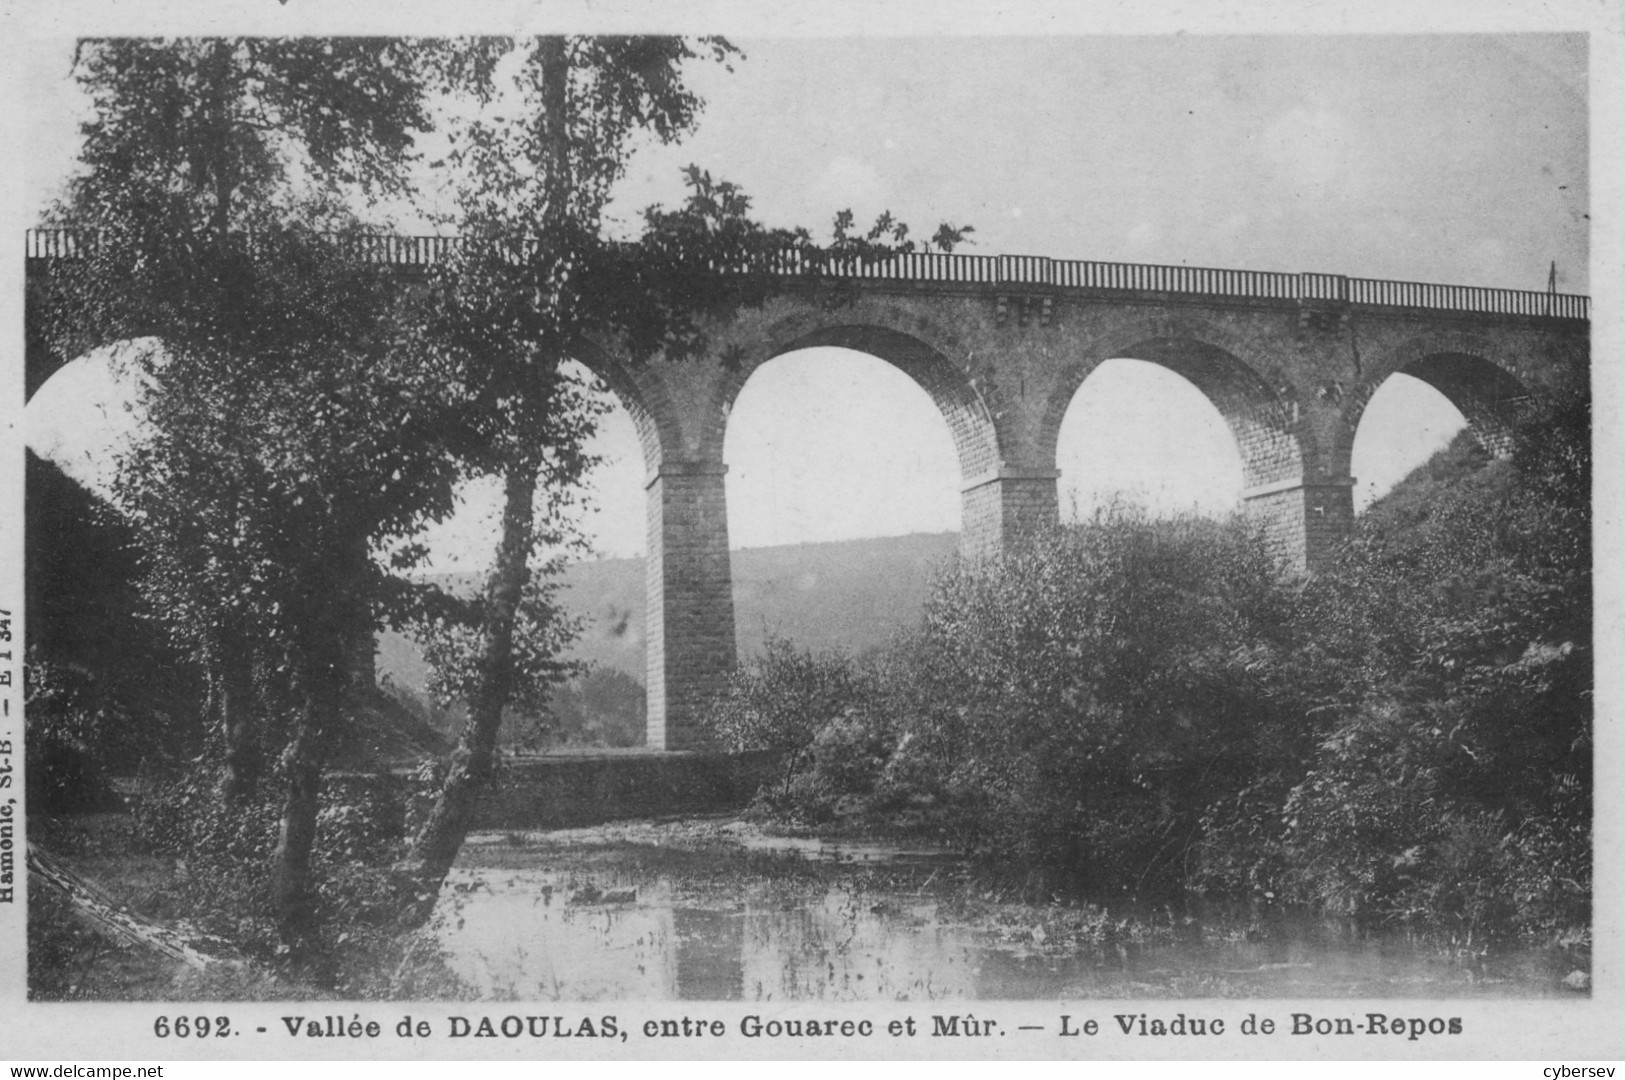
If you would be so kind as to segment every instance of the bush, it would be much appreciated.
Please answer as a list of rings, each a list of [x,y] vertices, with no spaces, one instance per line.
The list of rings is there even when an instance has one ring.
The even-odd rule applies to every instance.
[[[101,681],[83,668],[47,662],[35,652],[26,667],[26,760],[28,772],[27,798],[33,811],[65,812],[114,808],[122,804],[111,783],[115,763],[127,760],[142,747],[136,721],[120,702],[107,693]]]
[[[343,862],[387,865],[405,836],[402,808],[376,797],[371,799],[353,800],[340,804],[325,805],[318,813],[317,828],[322,850]]]
[[[266,784],[259,798],[230,809],[217,797],[211,768],[201,759],[190,773],[156,784],[136,808],[136,839],[152,849],[178,857],[176,879],[147,899],[147,913],[164,920],[178,919],[230,941],[264,969],[314,983],[322,992],[357,998],[390,997],[409,992],[441,997],[466,995],[425,935],[402,934],[397,924],[414,884],[397,877],[391,866],[401,854],[404,837],[401,803],[387,787],[334,786],[320,812],[312,875],[320,916],[311,955],[293,966],[278,933],[270,871],[278,837],[280,784]]]
[[[1279,825],[1271,830],[1252,808],[1226,807],[1212,816],[1205,860],[1209,881],[1270,878],[1292,899],[1374,924],[1400,925],[1477,948],[1516,937],[1549,940],[1589,924],[1592,702],[1589,409],[1574,400],[1533,418],[1520,429],[1513,460],[1478,464],[1448,487],[1404,488],[1369,512],[1338,564],[1306,583],[1288,677],[1304,692],[1314,743],[1295,779],[1284,786]],[[1467,460],[1467,448],[1459,443],[1439,460]]]
[[[766,640],[764,652],[739,667],[708,712],[711,739],[726,752],[771,751],[782,754],[782,772],[777,791],[768,795],[783,805],[817,809],[821,815],[832,795],[816,772],[803,776],[808,769],[816,769],[820,758],[813,748],[827,727],[838,726],[824,740],[822,760],[837,788],[851,782],[872,742],[865,721],[848,716],[872,699],[875,688],[871,678],[859,671],[847,655],[839,652],[816,654],[798,649],[786,639],[773,635]],[[847,760],[855,755],[860,763]]]
[[[885,699],[910,737],[910,755],[935,762],[938,789],[954,802],[953,827],[962,842],[1027,866],[1036,882],[1108,896],[1165,894],[1182,887],[1184,862],[1200,832],[1202,810],[1222,793],[1236,791],[1293,744],[1272,680],[1286,625],[1288,596],[1259,537],[1242,524],[1195,520],[1158,521],[1118,509],[1087,524],[1054,530],[988,563],[958,566],[937,583],[919,631],[899,651]]]
[[[895,747],[895,740],[887,725],[878,717],[856,707],[850,707],[824,725],[815,736],[811,747],[812,773],[821,789],[838,798],[843,796],[860,797],[871,795]]]
[[[1289,902],[1478,949],[1513,940],[1588,941],[1592,879],[1592,617],[1589,406],[1579,398],[1525,419],[1511,461],[1492,461],[1464,437],[1368,513],[1334,565],[1305,580],[1284,579],[1256,533],[1239,522],[1158,521],[1120,510],[1033,538],[996,559],[950,567],[935,584],[921,623],[862,674],[842,655],[813,656],[777,639],[737,676],[713,714],[717,738],[727,749],[778,749],[786,755],[785,776],[769,803],[808,820],[860,813],[898,828],[931,828],[1024,874],[1029,884],[1105,898],[1171,899],[1183,892]]]

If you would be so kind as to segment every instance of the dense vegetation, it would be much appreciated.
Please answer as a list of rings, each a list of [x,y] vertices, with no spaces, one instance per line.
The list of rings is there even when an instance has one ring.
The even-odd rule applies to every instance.
[[[681,207],[647,209],[631,243],[604,213],[640,146],[679,141],[694,129],[703,103],[684,80],[694,62],[729,63],[738,50],[721,38],[543,36],[422,41],[395,39],[89,39],[76,46],[73,73],[90,102],[76,172],[44,222],[77,235],[73,257],[54,260],[30,288],[29,347],[63,359],[122,345],[142,431],[117,459],[112,498],[123,519],[104,537],[123,574],[113,619],[145,619],[191,687],[166,707],[120,697],[120,650],[104,648],[81,670],[50,641],[29,657],[29,744],[54,758],[41,801],[82,789],[96,754],[128,762],[138,740],[166,776],[144,807],[143,841],[191,858],[193,914],[244,921],[227,936],[285,958],[299,976],[337,985],[333,951],[370,925],[405,933],[428,918],[498,765],[498,741],[509,706],[544,708],[549,691],[577,669],[560,655],[576,629],[557,604],[553,576],[577,537],[572,521],[597,410],[572,364],[590,339],[632,364],[703,354],[706,319],[766,301],[780,286],[772,276],[695,272],[794,248],[810,259],[885,258],[920,246],[888,213],[862,234],[843,210],[826,249],[806,231],[765,228],[738,187],[691,167]],[[401,851],[402,829],[324,789],[327,775],[379,727],[424,725],[373,683],[372,640],[384,626],[412,628],[426,647],[441,705],[459,702],[466,722],[435,774],[439,793]],[[481,476],[501,482],[504,506],[493,561],[476,596],[452,596],[408,574],[427,555],[420,531],[452,511],[456,482]],[[358,241],[388,224],[382,200],[397,200],[462,238],[410,293],[379,271]],[[434,210],[415,183],[420,137],[439,126],[453,149],[436,165],[455,205]],[[943,225],[931,243],[948,251],[968,230]],[[53,575],[65,598],[84,598],[67,572]]]
[[[840,653],[807,654],[782,641],[741,669],[715,711],[715,737],[728,748],[775,748],[785,752],[786,777],[762,795],[768,809],[807,821],[934,831],[1020,874],[1034,889],[1116,901],[1208,897],[1295,904],[1375,925],[1402,926],[1469,949],[1515,939],[1583,943],[1590,922],[1591,704],[1589,408],[1573,401],[1527,420],[1511,460],[1490,461],[1466,434],[1369,513],[1333,567],[1305,580],[1281,580],[1253,532],[1240,522],[1154,521],[1124,510],[1042,536],[991,563],[953,567],[940,578],[919,626],[861,665]]]
[[[133,529],[116,514],[52,464],[28,452],[26,482],[26,581],[28,609],[28,796],[31,808],[59,811],[111,805],[110,767],[115,761],[130,765],[154,758],[189,758],[202,742],[190,703],[200,695],[198,681],[140,611]]]

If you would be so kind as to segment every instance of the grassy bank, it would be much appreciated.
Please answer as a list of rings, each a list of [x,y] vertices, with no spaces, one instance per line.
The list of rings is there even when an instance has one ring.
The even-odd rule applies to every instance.
[[[568,1001],[574,976],[623,961],[612,945],[617,926],[637,934],[649,919],[675,918],[687,929],[667,944],[702,959],[675,961],[691,981],[698,969],[742,963],[727,931],[748,922],[779,968],[817,973],[827,964],[855,964],[866,943],[877,952],[876,978],[921,962],[917,951],[945,941],[972,952],[987,971],[1003,971],[990,996],[1083,998],[1268,997],[1291,991],[1343,996],[1531,995],[1567,993],[1562,978],[1588,961],[1582,950],[1554,948],[1488,957],[1400,934],[1372,937],[1347,920],[1327,919],[1267,903],[1177,907],[1109,906],[1044,896],[944,850],[912,844],[819,841],[804,829],[787,838],[759,822],[728,816],[622,823],[571,830],[482,833],[471,839],[442,901],[441,926],[383,948],[377,939],[337,949],[335,986],[296,982],[279,973],[274,958],[256,957],[240,968],[199,973],[88,929],[51,890],[34,889],[30,914],[31,995],[40,1000],[314,1000],[326,998],[432,999],[525,996],[511,988],[482,987],[454,975],[462,921],[506,897],[523,916],[502,922],[485,947],[495,955],[524,955],[540,911],[581,918],[606,945],[602,961],[559,972],[558,995]],[[176,921],[217,915],[187,902],[200,893],[183,861],[135,851],[127,817],[99,813],[44,823],[40,831],[78,869],[135,911]],[[719,997],[751,996],[752,988],[736,979],[699,984]],[[788,933],[824,921],[816,941]],[[933,996],[929,983],[902,988],[913,995]],[[944,977],[965,965],[951,956]]]

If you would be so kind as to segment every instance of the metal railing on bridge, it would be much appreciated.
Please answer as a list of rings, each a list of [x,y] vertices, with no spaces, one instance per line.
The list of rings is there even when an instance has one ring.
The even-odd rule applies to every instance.
[[[1051,259],[1039,256],[1003,255],[996,256],[916,252],[879,256],[848,255],[803,248],[783,248],[724,267],[708,263],[708,270],[793,276],[1022,286],[1107,293],[1122,292],[1291,300],[1585,320],[1589,317],[1589,297],[1573,294],[1357,278],[1318,273],[1286,273],[1182,266]],[[463,244],[459,237],[373,234],[347,238],[363,259],[385,265],[409,267],[430,266],[446,259]],[[26,232],[26,256],[30,259],[63,259],[78,256],[94,235],[87,230],[36,229]],[[516,258],[528,245],[521,240],[514,245]]]

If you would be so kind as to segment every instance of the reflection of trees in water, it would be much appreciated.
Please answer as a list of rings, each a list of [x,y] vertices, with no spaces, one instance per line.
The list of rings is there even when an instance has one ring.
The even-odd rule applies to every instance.
[[[1037,910],[1011,905],[973,922],[939,921],[938,903],[916,893],[854,887],[849,883],[735,871],[689,879],[647,875],[617,854],[606,862],[593,861],[593,873],[490,869],[455,875],[438,930],[456,971],[489,998],[528,1000],[702,1000],[813,1001],[1208,997],[1237,995],[1350,997],[1435,995],[1444,992],[1498,996],[1554,992],[1537,953],[1502,957],[1492,979],[1442,968],[1404,939],[1361,937],[1340,924],[1309,917],[1283,920],[1262,937],[1252,936],[1247,919],[1218,915],[1174,942],[1144,944],[1075,940],[1051,910],[1041,941],[1020,921],[1044,918]],[[570,902],[630,888],[637,890],[631,903]]]
[[[742,962],[746,998],[762,1000],[909,1000],[969,996],[974,992],[974,956],[965,943],[954,940],[920,912],[903,913],[892,901],[837,885],[799,899],[772,903],[770,897],[753,895],[747,902]]]
[[[440,934],[458,974],[490,997],[524,1000],[673,1000],[679,998],[678,960],[681,936],[674,925],[670,883],[662,879],[635,882],[639,900],[630,904],[571,904],[572,892],[587,883],[561,874],[507,873],[499,870],[455,875],[451,887],[469,889],[443,922]],[[593,883],[599,889],[625,887],[633,881],[606,877]]]
[[[745,921],[740,912],[729,909],[678,907],[672,911],[674,932],[677,996],[686,1000],[740,1000],[744,998],[743,935]]]

